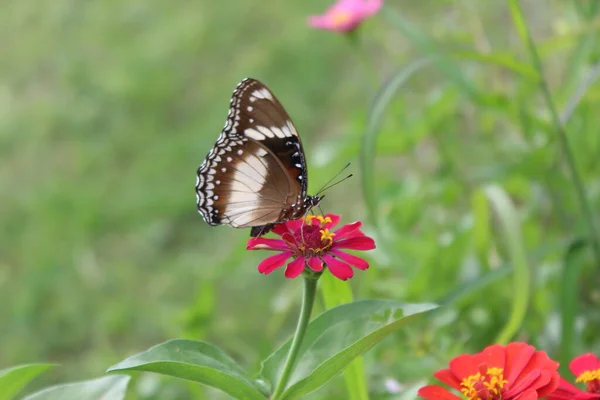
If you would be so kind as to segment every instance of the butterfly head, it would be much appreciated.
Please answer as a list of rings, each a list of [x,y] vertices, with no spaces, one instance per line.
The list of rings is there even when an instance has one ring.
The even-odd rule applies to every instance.
[[[305,201],[304,203],[307,211],[315,207],[318,207],[320,203],[324,196],[307,196]]]

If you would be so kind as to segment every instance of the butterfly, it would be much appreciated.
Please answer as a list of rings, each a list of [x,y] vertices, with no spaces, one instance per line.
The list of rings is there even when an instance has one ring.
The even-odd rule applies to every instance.
[[[261,82],[248,78],[240,82],[232,95],[228,117],[220,136],[198,170],[195,188],[198,211],[209,225],[227,225],[237,228],[251,227],[251,236],[255,237],[269,232],[274,225],[302,217],[312,208],[318,206],[322,197],[307,195],[307,166],[304,152],[299,135],[287,112],[272,92]]]

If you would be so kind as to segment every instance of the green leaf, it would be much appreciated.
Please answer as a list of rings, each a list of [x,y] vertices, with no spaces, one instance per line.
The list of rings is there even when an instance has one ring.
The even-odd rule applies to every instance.
[[[336,278],[331,274],[326,274],[320,278],[323,299],[326,307],[330,309],[340,305],[351,303],[353,300],[353,296],[351,288],[347,283]],[[369,398],[362,357],[356,357],[348,366],[343,374],[348,396],[348,400],[368,400]]]
[[[296,397],[309,393],[324,385],[344,370],[349,363],[421,313],[435,309],[438,306],[431,304],[405,304],[389,300],[363,300],[330,309],[313,320],[309,326],[298,354],[295,368],[281,399]],[[271,382],[277,382],[290,347],[291,339],[263,362],[261,375]]]
[[[26,397],[24,400],[64,400],[68,399],[87,400],[122,400],[125,398],[127,386],[131,377],[123,375],[114,375],[91,380],[66,384],[50,387]]]
[[[15,395],[26,385],[39,375],[44,372],[56,366],[52,364],[28,364],[26,365],[22,365],[0,370],[0,400],[6,400],[10,399]]]
[[[497,66],[516,73],[527,79],[533,80],[537,80],[538,76],[537,72],[529,65],[519,61],[512,54],[490,53],[485,53],[468,50],[455,50],[450,54],[454,57],[469,60],[477,61],[483,64],[487,64]]]
[[[219,389],[238,399],[251,400],[264,400],[265,396],[261,393],[252,380],[248,378],[246,373],[237,363],[221,350],[205,342],[190,340],[179,339],[168,341],[153,347],[146,351],[133,356],[109,368],[107,372],[120,371],[147,371],[202,383]]]

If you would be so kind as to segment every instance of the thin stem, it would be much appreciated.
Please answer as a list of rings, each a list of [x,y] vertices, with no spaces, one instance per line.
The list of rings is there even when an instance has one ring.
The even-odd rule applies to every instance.
[[[372,90],[376,90],[379,85],[378,80],[378,75],[374,66],[371,61],[371,57],[368,56],[365,52],[364,46],[362,46],[357,29],[346,34],[350,44],[354,51],[357,58],[358,58],[359,62],[363,68],[369,82]]]
[[[563,152],[567,162],[567,167],[572,178],[583,215],[583,217],[588,226],[591,241],[597,264],[600,265],[600,235],[596,227],[593,213],[587,198],[583,182],[576,166],[575,158],[569,144],[565,128],[561,121],[551,95],[544,73],[542,65],[537,49],[530,32],[529,27],[526,23],[518,0],[514,0],[509,2],[517,28],[522,35],[522,39],[526,39],[526,43],[532,59],[532,63],[538,74],[543,97],[551,114],[553,123],[559,140],[559,144]]]
[[[309,277],[304,277],[304,286],[302,303],[297,326],[284,367],[276,387],[270,400],[278,400],[285,389],[291,374],[300,348],[309,322],[315,300],[316,294],[317,280]]]

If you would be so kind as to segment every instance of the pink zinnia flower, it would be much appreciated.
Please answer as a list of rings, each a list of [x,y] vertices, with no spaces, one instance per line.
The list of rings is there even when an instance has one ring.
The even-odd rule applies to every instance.
[[[382,0],[340,0],[329,8],[325,14],[317,16],[313,16],[309,18],[309,23],[313,28],[325,29],[340,32],[348,32],[353,30],[366,19],[379,11],[383,4]]]
[[[573,385],[563,378],[561,378],[558,389],[549,396],[547,400],[583,400],[600,399],[600,360],[595,354],[588,353],[577,357],[571,361],[569,366],[571,371],[576,377],[576,383],[582,383],[586,385],[585,391]]]
[[[532,346],[525,343],[513,342],[505,346],[499,345],[493,345],[486,348],[481,352],[473,355],[463,354],[450,361],[449,368],[437,371],[434,375],[437,379],[454,389],[461,394],[456,394],[445,388],[434,385],[425,386],[418,391],[418,397],[430,400],[529,400],[540,399],[552,393],[557,387],[559,380],[558,363],[550,359],[545,352],[538,351]]]
[[[282,253],[268,257],[259,264],[258,269],[260,273],[268,274],[287,263],[290,258],[293,259],[287,265],[285,272],[286,278],[293,278],[299,276],[306,268],[315,272],[321,272],[325,266],[339,279],[345,280],[353,276],[351,265],[363,271],[369,267],[368,263],[363,259],[341,250],[341,249],[370,250],[375,248],[375,242],[360,230],[362,223],[358,221],[343,226],[333,232],[329,231],[340,222],[340,216],[328,214],[323,217],[319,216],[309,216],[277,225],[271,230],[282,238],[276,239],[259,237],[250,239],[247,245],[247,250],[274,250]]]

